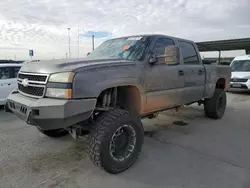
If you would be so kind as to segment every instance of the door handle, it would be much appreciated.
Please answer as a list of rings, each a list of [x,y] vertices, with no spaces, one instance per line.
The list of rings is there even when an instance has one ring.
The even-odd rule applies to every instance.
[[[178,72],[178,76],[183,76],[184,75],[184,71],[183,70],[179,70]]]
[[[198,73],[198,75],[202,75],[203,74],[203,70],[199,70]]]
[[[8,83],[8,85],[11,85],[11,83]]]

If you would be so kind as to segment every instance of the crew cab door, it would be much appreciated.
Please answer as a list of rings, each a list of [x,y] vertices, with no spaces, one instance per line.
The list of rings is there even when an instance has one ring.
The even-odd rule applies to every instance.
[[[188,103],[197,101],[203,98],[204,93],[205,89],[205,79],[206,75],[205,72],[205,68],[200,58],[199,53],[197,49],[193,43],[179,40],[179,45],[183,60],[183,66],[185,83],[184,85],[185,89],[183,98],[185,101],[185,103]]]
[[[182,65],[178,64],[171,65],[166,63],[164,58],[158,58],[156,63],[153,64],[147,63],[146,67],[145,80],[146,90],[147,94],[146,111],[149,112],[155,111],[170,107],[175,106],[182,103],[182,93],[184,86],[184,80],[183,69]],[[165,48],[169,46],[173,46],[176,44],[172,39],[163,37],[165,38],[160,38],[156,41],[154,46],[152,52],[155,56],[161,56],[165,54]]]

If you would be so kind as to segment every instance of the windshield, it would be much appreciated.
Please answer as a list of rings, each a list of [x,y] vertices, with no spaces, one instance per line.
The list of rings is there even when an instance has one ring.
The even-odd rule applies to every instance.
[[[86,57],[89,58],[118,58],[130,60],[140,60],[144,58],[144,54],[147,47],[149,43],[149,37],[142,37],[138,36],[140,37],[131,37],[112,39],[104,42]]]
[[[231,64],[232,72],[250,72],[250,60],[235,60],[237,61],[233,61],[232,66]]]

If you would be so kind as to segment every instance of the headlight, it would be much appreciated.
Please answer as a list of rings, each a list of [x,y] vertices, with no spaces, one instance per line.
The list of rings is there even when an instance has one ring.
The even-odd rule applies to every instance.
[[[54,88],[47,88],[46,95],[47,97],[60,98],[67,99],[71,99],[72,97],[72,89],[68,89]]]
[[[52,74],[49,79],[49,82],[53,82],[66,83],[71,83],[73,79],[74,75],[74,72],[64,72],[60,73]]]
[[[47,84],[47,88],[45,96],[47,97],[58,98],[67,99],[71,99],[72,97],[72,83],[74,75],[74,72],[63,72],[61,73],[57,73],[50,75],[49,80]]]

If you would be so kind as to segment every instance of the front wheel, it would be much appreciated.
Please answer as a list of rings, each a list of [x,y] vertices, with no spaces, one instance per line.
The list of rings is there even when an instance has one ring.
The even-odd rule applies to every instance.
[[[115,109],[102,113],[96,120],[96,122],[89,136],[89,154],[91,159],[96,165],[101,167],[109,173],[116,174],[126,170],[127,169],[132,166],[140,154],[144,140],[144,132],[141,120],[128,112],[124,110],[120,109]]]
[[[204,109],[206,116],[214,119],[218,119],[222,118],[225,112],[227,101],[226,92],[222,89],[216,89],[211,99],[206,99],[204,105]]]

